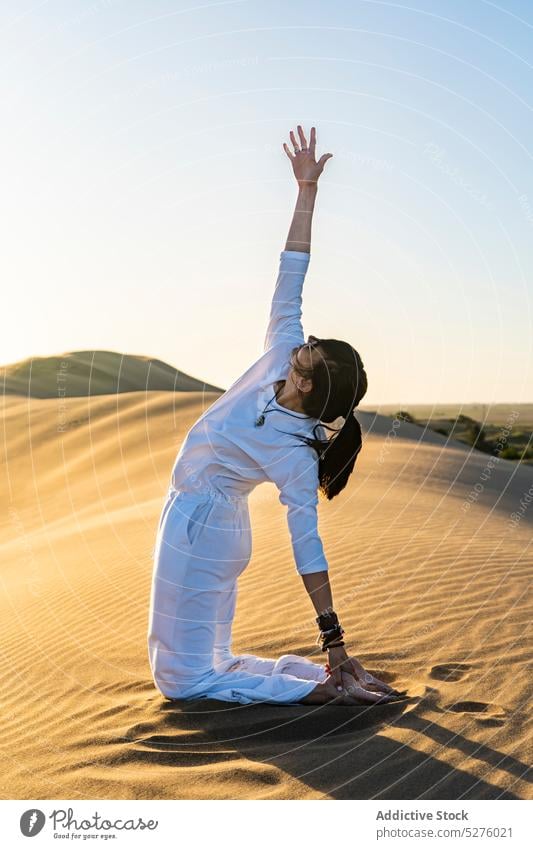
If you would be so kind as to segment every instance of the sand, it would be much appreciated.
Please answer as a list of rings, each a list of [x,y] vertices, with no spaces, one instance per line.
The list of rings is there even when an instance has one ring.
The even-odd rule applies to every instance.
[[[73,799],[98,798],[425,799],[530,798],[526,772],[530,754],[526,721],[531,691],[528,645],[533,501],[523,499],[533,483],[532,469],[502,459],[487,471],[488,456],[410,425],[391,431],[391,419],[360,413],[366,435],[364,449],[348,487],[335,501],[319,503],[320,522],[335,598],[352,652],[374,673],[409,693],[402,703],[370,707],[243,705],[204,700],[179,704],[166,701],[153,686],[145,647],[154,536],[174,457],[186,430],[216,395],[152,391],[65,400],[5,397],[1,536],[2,578],[1,609],[2,798]],[[255,539],[252,560],[242,577],[235,626],[235,650],[273,657],[292,651],[320,661],[312,607],[294,567],[284,513],[273,485],[262,485],[249,499]]]

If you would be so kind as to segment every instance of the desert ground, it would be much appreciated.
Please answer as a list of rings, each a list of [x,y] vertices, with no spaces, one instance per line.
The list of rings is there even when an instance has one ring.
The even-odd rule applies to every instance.
[[[391,417],[361,411],[365,446],[346,491],[331,502],[320,501],[319,518],[337,608],[352,651],[371,671],[408,693],[399,704],[354,707],[256,704],[248,706],[207,700],[172,704],[154,688],[148,664],[146,634],[154,539],[173,461],[188,427],[217,396],[216,392],[148,390],[84,397],[4,397],[1,551],[2,561],[1,623],[2,797],[49,799],[227,799],[503,799],[532,797],[528,779],[531,682],[527,632],[532,619],[529,585],[532,564],[533,476],[531,467],[488,456],[406,422],[393,429]],[[312,607],[294,565],[284,512],[273,486],[261,485],[250,498],[254,545],[251,563],[241,578],[233,649],[273,658],[290,651],[321,662]]]

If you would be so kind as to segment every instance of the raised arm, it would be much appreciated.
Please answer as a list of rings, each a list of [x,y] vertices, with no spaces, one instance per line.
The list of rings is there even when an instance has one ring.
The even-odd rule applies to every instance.
[[[272,300],[269,320],[264,341],[264,352],[276,345],[284,344],[280,350],[280,355],[287,356],[290,349],[304,343],[304,337],[302,323],[302,290],[310,258],[308,253],[289,251],[282,251],[280,255],[280,265]]]
[[[327,160],[333,154],[324,154],[318,162],[315,161],[316,135],[314,126],[311,130],[311,141],[308,149],[302,128],[298,126],[301,144],[301,150],[291,130],[290,135],[295,151],[292,155],[285,143],[284,148],[292,164],[294,174],[298,184],[298,196],[284,251],[281,252],[279,271],[275,287],[264,345],[265,352],[275,344],[284,343],[289,348],[302,344],[304,339],[301,321],[302,295],[303,284],[310,259],[310,251],[312,220],[317,191],[318,179]]]
[[[331,153],[324,154],[317,163],[315,159],[316,141],[316,132],[315,127],[311,128],[309,148],[301,126],[298,124],[299,143],[291,129],[290,136],[295,152],[291,153],[287,144],[283,144],[284,149],[291,162],[294,174],[298,184],[298,196],[285,247],[285,251],[296,251],[310,253],[311,241],[312,220],[317,191],[319,177],[323,170],[325,163],[332,155]]]

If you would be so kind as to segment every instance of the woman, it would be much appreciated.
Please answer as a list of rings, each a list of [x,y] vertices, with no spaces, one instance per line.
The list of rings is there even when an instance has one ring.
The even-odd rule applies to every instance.
[[[157,688],[169,699],[213,698],[245,704],[255,702],[322,704],[331,701],[348,705],[392,699],[397,692],[365,671],[359,660],[347,655],[342,638],[343,631],[333,610],[327,563],[317,528],[318,488],[328,500],[344,489],[361,446],[361,429],[352,412],[366,392],[367,380],[360,356],[348,343],[309,336],[305,344],[301,322],[301,292],[310,257],[311,227],[318,180],[330,153],[315,161],[316,134],[313,126],[308,147],[301,126],[297,126],[301,147],[290,132],[294,153],[284,144],[299,186],[298,199],[280,265],[262,356],[201,416],[187,434],[174,465],[167,497],[161,514],[155,548],[148,635],[149,662]],[[248,494],[263,480],[277,484],[280,502],[288,507],[287,517],[296,566],[316,611],[322,649],[328,653],[326,667],[291,654],[275,660],[231,653],[231,630],[235,609],[238,577],[249,563],[252,548],[248,506]],[[341,430],[326,426],[342,416],[345,420]],[[325,426],[334,434],[328,441]]]

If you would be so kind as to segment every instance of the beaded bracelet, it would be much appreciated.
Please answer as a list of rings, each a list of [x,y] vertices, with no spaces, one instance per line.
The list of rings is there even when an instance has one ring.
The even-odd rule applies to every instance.
[[[339,621],[337,615],[332,608],[326,608],[323,612],[319,614],[315,620],[318,626],[321,631],[326,631],[339,625]]]
[[[344,632],[339,622],[338,617],[332,607],[328,607],[317,616],[316,621],[319,627],[319,634],[316,641],[317,644],[321,644],[322,651],[326,651],[330,647],[343,646],[342,636]]]
[[[341,645],[344,645],[344,641],[341,640],[344,631],[340,625],[327,632],[320,632],[315,643],[321,644],[322,651],[326,651],[330,647]]]

